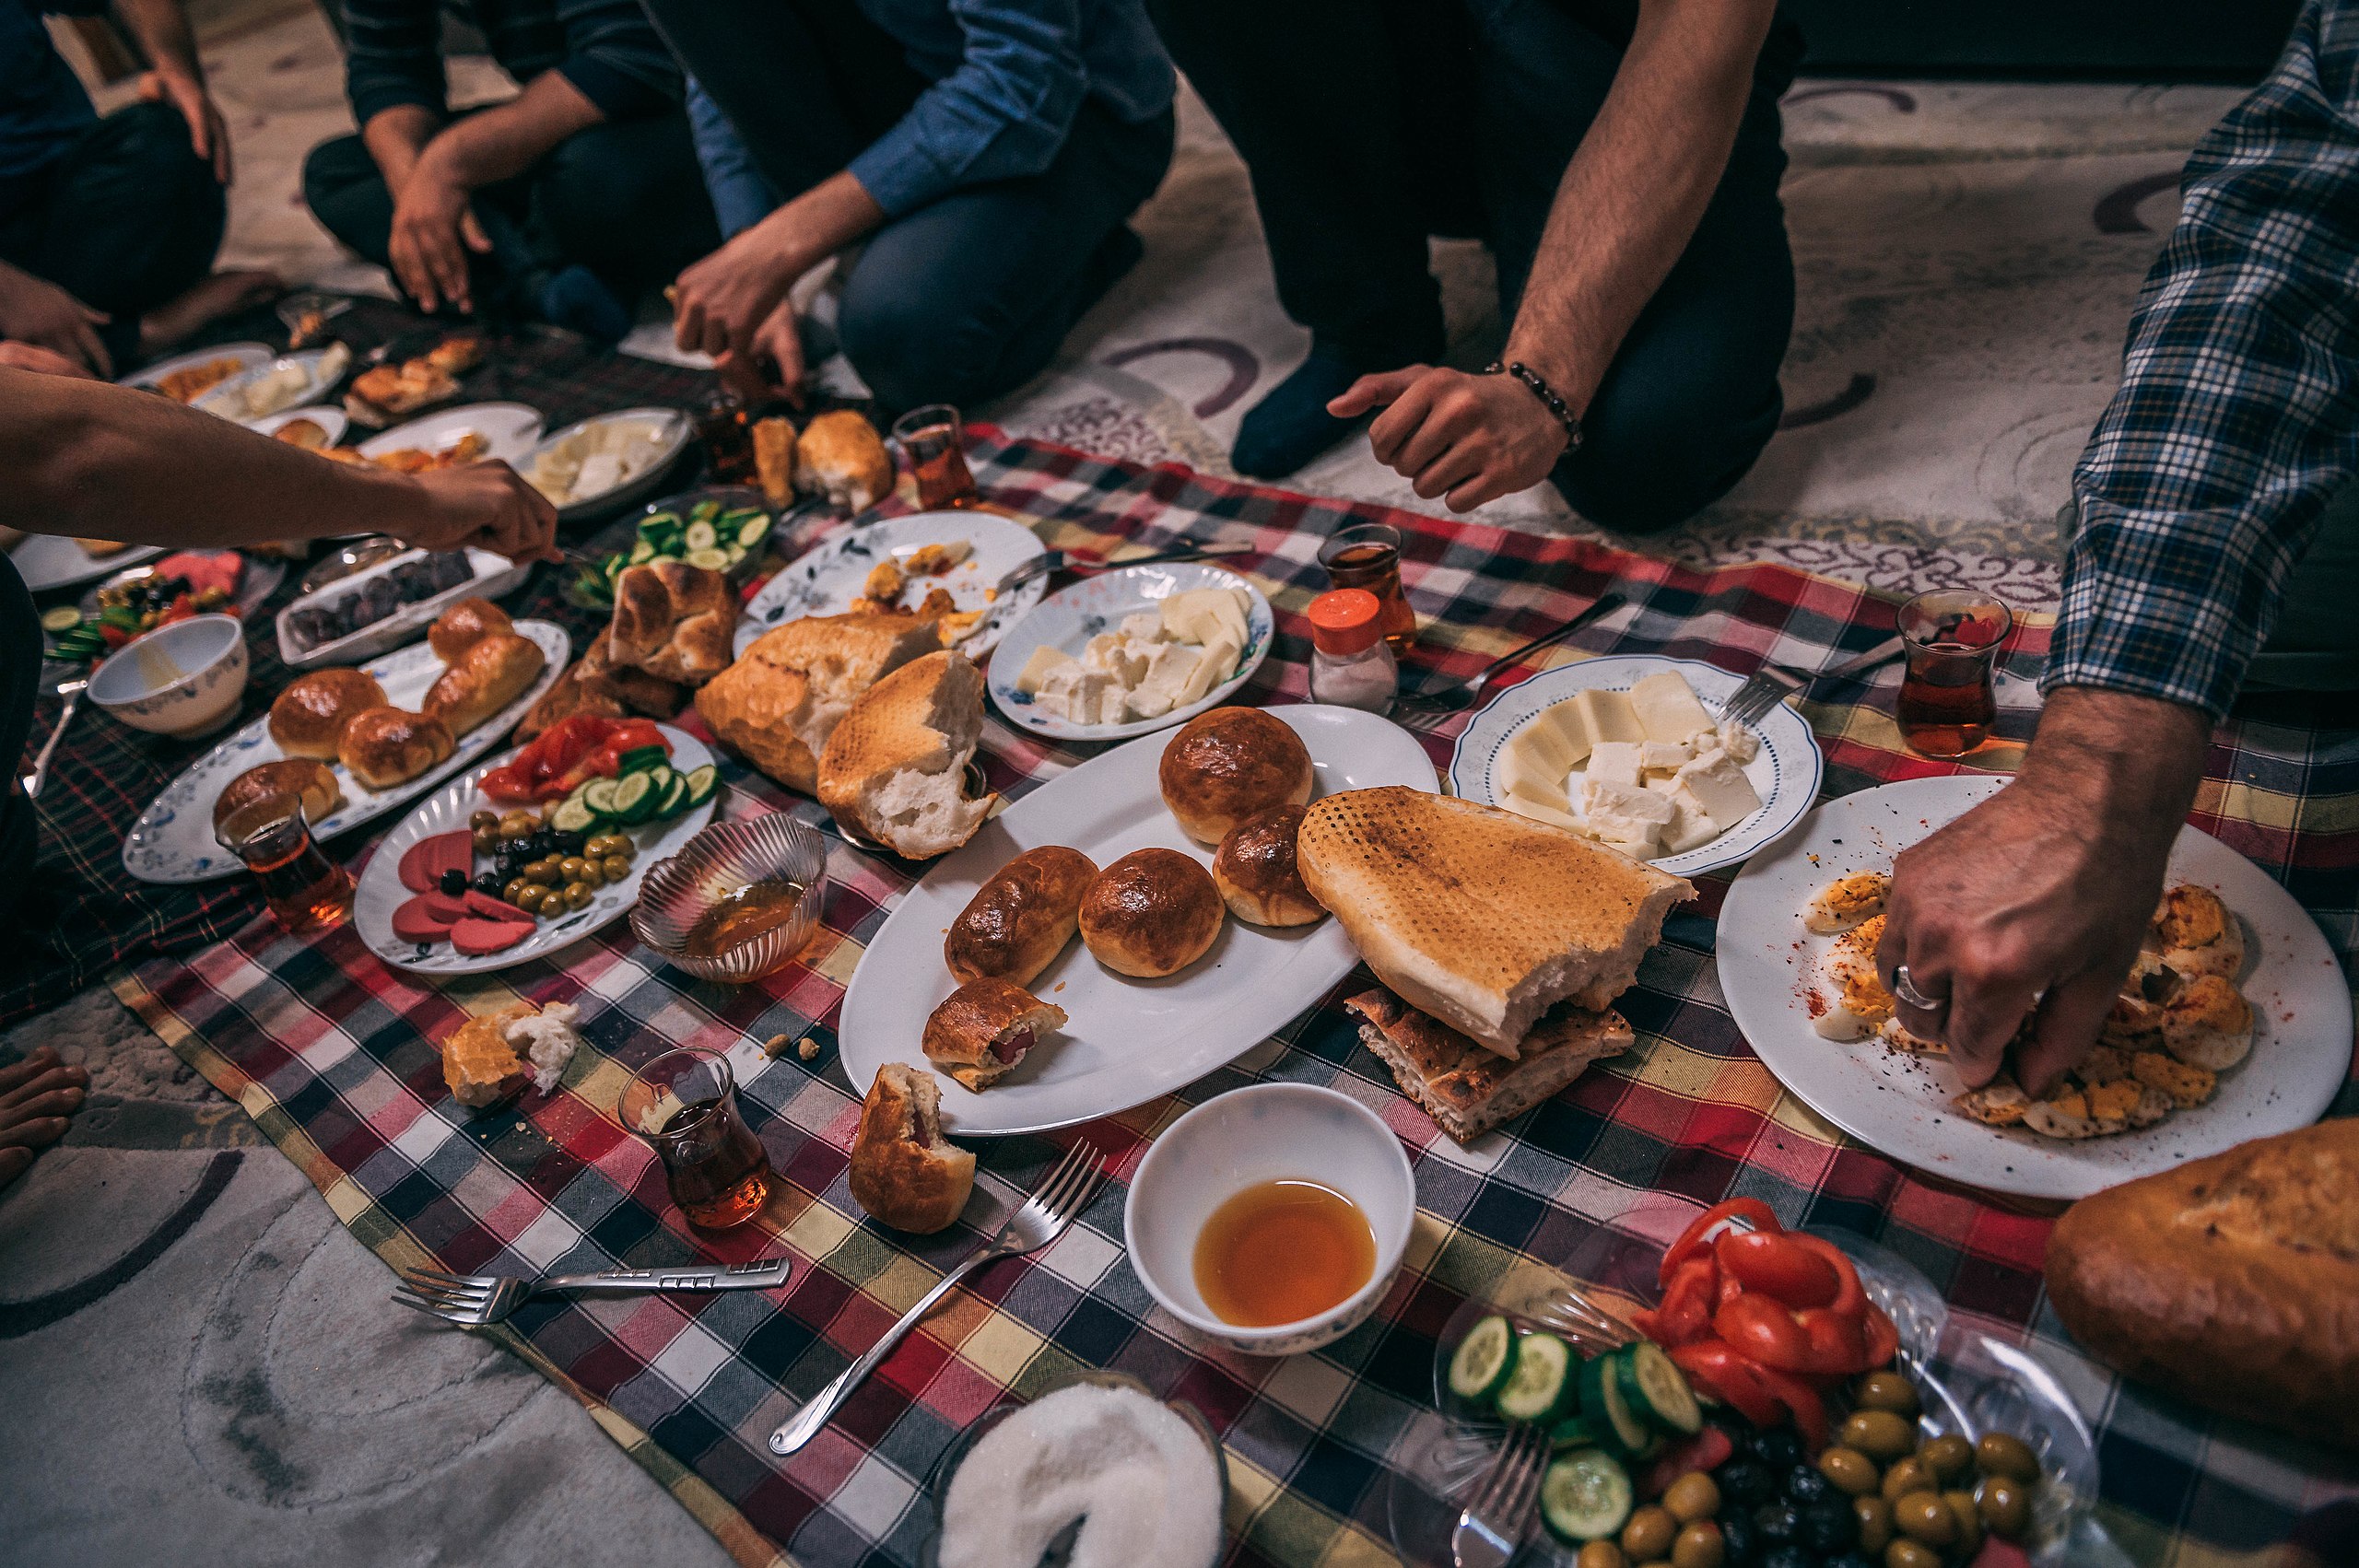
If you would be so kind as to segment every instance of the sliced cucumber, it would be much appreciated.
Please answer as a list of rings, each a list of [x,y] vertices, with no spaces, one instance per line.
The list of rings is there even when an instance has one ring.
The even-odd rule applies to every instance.
[[[717,547],[689,548],[682,558],[687,565],[710,571],[725,572],[731,563],[726,554]]]
[[[1495,1404],[1500,1414],[1510,1421],[1547,1423],[1558,1418],[1577,1397],[1572,1390],[1577,1357],[1566,1341],[1546,1331],[1534,1331],[1520,1340],[1508,1380],[1496,1394]]]
[[[52,608],[41,614],[40,621],[43,629],[52,633],[61,633],[80,626],[82,618],[81,613],[74,607],[62,605]]]
[[[718,776],[717,766],[709,764],[693,769],[686,775],[688,790],[684,809],[692,809],[704,803],[711,798],[717,787]]]
[[[684,544],[689,551],[710,549],[716,547],[719,543],[718,532],[710,521],[698,521],[688,524],[683,536]]]
[[[1490,1399],[1510,1379],[1518,1358],[1517,1340],[1512,1325],[1503,1316],[1494,1315],[1481,1318],[1471,1328],[1450,1359],[1447,1381],[1453,1394],[1465,1400]]]
[[[588,781],[582,789],[581,802],[588,809],[600,817],[616,818],[619,813],[615,803],[616,789],[619,782],[617,778],[601,778]]]
[[[653,766],[634,770],[648,778],[660,807],[660,802],[671,782],[676,776],[674,770],[660,763]]]
[[[659,543],[665,536],[678,532],[682,526],[681,519],[675,512],[664,511],[649,514],[637,523],[637,532],[641,542]]]
[[[1553,1450],[1561,1452],[1574,1448],[1598,1446],[1602,1441],[1592,1418],[1585,1413],[1578,1413],[1559,1420],[1551,1427],[1550,1434]]]
[[[735,542],[750,551],[766,538],[771,527],[771,520],[768,514],[756,512],[739,527]]]
[[[1627,1469],[1600,1449],[1589,1448],[1555,1459],[1543,1474],[1540,1490],[1540,1511],[1545,1529],[1559,1540],[1573,1545],[1608,1539],[1617,1534],[1627,1522],[1633,1510],[1634,1490]]]
[[[722,507],[721,501],[708,498],[697,502],[689,508],[687,516],[691,525],[700,522],[708,522],[722,512]]]
[[[610,585],[630,563],[629,556],[623,553],[616,553],[608,557],[603,569]]]
[[[569,798],[553,809],[548,818],[549,826],[557,831],[587,834],[594,828],[598,819],[596,813],[581,802]]]
[[[622,823],[633,825],[645,821],[652,813],[659,795],[653,781],[646,772],[623,775],[616,781],[610,795],[613,815]]]
[[[652,561],[658,554],[656,544],[645,539],[640,539],[633,546],[628,555],[627,564],[632,566],[641,565]]]
[[[745,546],[733,543],[724,547],[723,552],[733,568],[743,562],[749,553]]]
[[[1702,1426],[1701,1412],[1684,1375],[1657,1345],[1642,1340],[1615,1353],[1615,1375],[1619,1391],[1628,1408],[1643,1412],[1654,1425],[1664,1432],[1683,1436],[1694,1435]]]
[[[1591,1359],[1582,1369],[1580,1379],[1581,1410],[1598,1434],[1602,1446],[1623,1458],[1642,1452],[1652,1434],[1651,1429],[1623,1399],[1615,1375],[1614,1357],[1609,1354]]]
[[[618,759],[617,777],[664,764],[669,755],[668,748],[661,744],[651,744],[632,748],[622,753]]]
[[[675,773],[671,777],[654,813],[657,819],[670,819],[687,809],[688,788],[686,776]]]

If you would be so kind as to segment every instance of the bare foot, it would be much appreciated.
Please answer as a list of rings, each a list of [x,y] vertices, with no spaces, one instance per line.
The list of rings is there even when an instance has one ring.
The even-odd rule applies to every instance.
[[[276,274],[264,270],[232,270],[213,273],[171,300],[146,314],[141,320],[140,348],[143,356],[151,356],[174,347],[211,323],[282,294],[286,287]]]
[[[56,1141],[66,1129],[68,1117],[83,1105],[89,1075],[83,1069],[65,1065],[53,1048],[43,1046],[16,1064],[0,1069],[0,1187],[5,1187],[30,1165],[38,1150]]]

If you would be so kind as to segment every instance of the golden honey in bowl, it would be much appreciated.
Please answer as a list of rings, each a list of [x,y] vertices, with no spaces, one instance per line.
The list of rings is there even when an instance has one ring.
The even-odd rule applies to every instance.
[[[735,948],[758,939],[791,921],[804,890],[803,884],[787,878],[768,878],[752,883],[722,897],[695,921],[682,942],[687,955],[701,958],[716,958]]]
[[[1262,1182],[1235,1194],[1215,1210],[1197,1236],[1192,1266],[1197,1288],[1215,1316],[1238,1327],[1269,1327],[1315,1317],[1341,1305],[1367,1284],[1375,1270],[1376,1246],[1370,1223],[1349,1197],[1311,1180],[1288,1178]]]

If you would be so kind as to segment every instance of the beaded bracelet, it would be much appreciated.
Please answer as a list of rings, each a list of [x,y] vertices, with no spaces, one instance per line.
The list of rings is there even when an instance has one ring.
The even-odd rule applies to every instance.
[[[1503,364],[1494,360],[1482,373],[1488,375],[1506,373],[1514,377],[1530,390],[1565,429],[1568,439],[1567,452],[1579,451],[1586,437],[1580,419],[1538,373],[1520,361]]]

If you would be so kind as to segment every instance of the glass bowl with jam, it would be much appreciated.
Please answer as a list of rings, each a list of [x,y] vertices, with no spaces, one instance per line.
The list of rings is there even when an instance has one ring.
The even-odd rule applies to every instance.
[[[677,853],[647,872],[630,921],[639,939],[675,966],[699,978],[745,984],[781,968],[801,952],[819,922],[826,887],[826,841],[816,830],[784,812],[712,825],[698,834]]]

